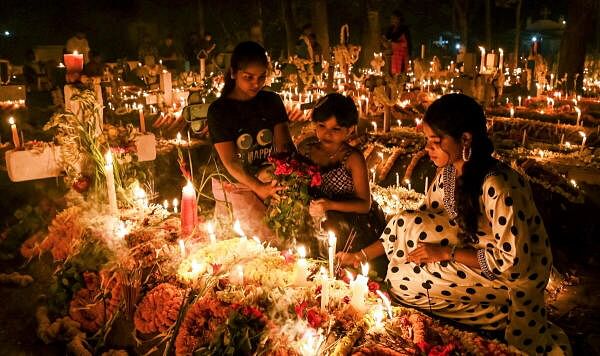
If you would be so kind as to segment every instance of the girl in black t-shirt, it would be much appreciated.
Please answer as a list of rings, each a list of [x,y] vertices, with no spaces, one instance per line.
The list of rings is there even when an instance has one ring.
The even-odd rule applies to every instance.
[[[232,177],[235,184],[224,184],[218,181],[213,181],[213,192],[217,201],[226,201],[231,203],[234,217],[239,220],[247,234],[254,233],[263,238],[267,238],[270,233],[263,223],[260,215],[265,209],[262,201],[278,192],[281,188],[276,185],[276,181],[268,182],[261,181],[257,177],[266,165],[268,156],[272,153],[281,153],[295,150],[289,130],[286,110],[280,97],[275,93],[263,91],[268,67],[268,59],[264,48],[255,42],[242,42],[236,46],[231,58],[230,68],[226,74],[226,81],[220,98],[211,104],[208,113],[208,126],[213,145],[228,175]]]

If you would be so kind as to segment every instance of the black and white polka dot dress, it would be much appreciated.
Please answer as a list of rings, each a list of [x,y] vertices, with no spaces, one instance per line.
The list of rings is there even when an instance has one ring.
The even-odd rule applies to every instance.
[[[480,268],[474,269],[459,263],[446,261],[419,265],[407,262],[407,254],[416,248],[419,242],[438,243],[442,246],[459,244],[457,236],[458,226],[450,217],[444,205],[444,188],[443,169],[438,173],[427,193],[425,204],[417,211],[404,211],[392,218],[381,237],[389,262],[387,277],[391,284],[393,294],[403,303],[431,311],[437,315],[488,330],[505,330],[505,337],[508,343],[530,354],[572,354],[566,334],[558,327],[547,321],[544,303],[544,291],[548,280],[552,262],[549,240],[533,199],[530,187],[524,179],[507,166],[500,165],[484,180],[480,202],[482,213],[479,223],[478,242],[472,246],[477,251]]]

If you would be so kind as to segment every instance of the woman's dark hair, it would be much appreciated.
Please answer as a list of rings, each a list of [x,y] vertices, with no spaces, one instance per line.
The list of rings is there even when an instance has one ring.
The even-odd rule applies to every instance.
[[[251,41],[246,41],[238,44],[235,48],[231,57],[229,70],[225,74],[225,84],[220,95],[224,97],[231,93],[235,87],[235,79],[232,78],[232,75],[241,69],[245,68],[250,64],[261,64],[268,68],[268,60],[265,49],[258,43]]]
[[[350,128],[358,123],[358,112],[355,104],[352,98],[343,95],[338,93],[330,93],[318,101],[315,106],[313,111],[312,118],[312,122],[324,122],[334,116],[339,126]]]
[[[467,132],[472,134],[470,159],[464,164],[462,174],[457,181],[455,194],[456,200],[457,222],[460,228],[459,238],[466,242],[477,242],[478,223],[480,214],[480,196],[484,179],[497,162],[492,156],[494,149],[493,144],[487,134],[486,118],[482,107],[472,98],[463,94],[446,94],[430,105],[425,115],[424,120],[439,137],[448,136],[461,143],[462,135]]]

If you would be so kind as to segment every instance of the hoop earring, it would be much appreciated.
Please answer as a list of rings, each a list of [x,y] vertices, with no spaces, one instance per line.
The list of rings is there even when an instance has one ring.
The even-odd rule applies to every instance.
[[[468,153],[467,151],[467,147],[463,145],[462,156],[463,161],[467,162],[470,160],[472,152],[471,147],[468,147]]]

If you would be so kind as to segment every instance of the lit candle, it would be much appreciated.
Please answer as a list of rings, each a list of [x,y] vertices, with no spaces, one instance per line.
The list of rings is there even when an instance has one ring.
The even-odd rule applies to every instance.
[[[113,159],[110,150],[105,154],[105,174],[107,187],[107,191],[109,206],[109,210],[110,214],[116,215],[118,213],[116,195],[116,191],[114,177]]]
[[[139,112],[140,131],[141,133],[145,133],[146,131],[145,122],[144,111],[143,113],[144,106],[140,104],[138,108]]]
[[[408,190],[412,190],[412,188],[410,179],[405,179],[405,183],[407,184],[408,188]]]
[[[326,271],[322,266],[320,272],[322,285],[321,292],[321,310],[324,311],[327,309],[329,303],[330,293],[330,281]]]
[[[395,173],[396,181],[396,187],[399,187],[400,185],[400,177],[398,172]]]
[[[13,117],[11,116],[8,121],[10,125],[12,133],[13,145],[14,143],[15,149],[21,148],[20,147],[21,145],[15,121]]]
[[[230,273],[229,280],[231,284],[238,285],[242,285],[244,282],[244,273],[243,266],[241,265],[235,265]]]
[[[214,244],[215,242],[216,244],[216,237],[215,232],[214,225],[212,222],[208,222],[206,225],[206,229],[209,235],[210,242]]]
[[[178,208],[179,202],[177,198],[174,198],[172,202],[173,207],[174,209],[174,213],[177,213],[178,212]]]
[[[235,233],[239,235],[241,239],[247,239],[247,238],[244,232],[241,227],[239,220],[236,220],[234,223],[233,229]]]
[[[485,71],[485,65],[486,51],[484,47],[480,46],[479,47],[481,54],[480,71],[480,73],[484,73]]]
[[[371,313],[374,323],[373,327],[373,331],[377,332],[381,332],[384,330],[383,327],[383,320],[385,317],[385,313],[381,304],[378,303],[372,308]]]
[[[370,170],[372,174],[372,183],[375,184],[376,180],[376,173],[375,168],[371,168]]]
[[[182,137],[181,133],[178,132],[176,136],[176,143],[177,145],[181,145],[182,141]]]
[[[368,263],[362,265],[362,274],[358,275],[355,280],[350,282],[350,286],[351,296],[350,305],[357,311],[363,314],[366,310],[365,299],[369,291],[368,286],[368,275],[369,267]]]
[[[78,51],[75,51],[71,54],[64,54],[64,63],[66,67],[68,73],[80,72],[83,70],[84,58],[83,54],[79,54]]]
[[[515,111],[513,107],[511,107],[510,110],[510,117],[513,118],[514,118],[514,115]]]
[[[429,180],[428,181],[428,176],[426,176],[425,179],[424,193],[427,194],[428,190]]]
[[[184,258],[186,254],[185,241],[183,239],[179,239],[178,242],[181,257]]]
[[[373,127],[373,131],[376,132],[377,132],[377,130],[378,126],[376,122],[372,121],[374,122],[371,122],[371,123]]]
[[[560,143],[561,147],[564,143],[564,135],[565,137],[564,132],[561,136]]]
[[[402,124],[401,120],[397,120],[398,127],[401,127],[402,125]]]
[[[393,311],[390,300],[388,299],[384,293],[379,290],[377,290],[376,293],[378,294],[386,308],[388,313],[389,318],[392,319],[393,317]]]
[[[306,285],[307,281],[308,274],[308,263],[306,259],[306,250],[304,246],[298,246],[298,254],[299,258],[297,261],[295,268],[295,276],[294,280],[295,280],[294,284],[297,286],[302,286]]]
[[[574,107],[574,108],[577,113],[577,117],[576,126],[580,126],[581,112],[580,108],[576,107]]]
[[[168,199],[167,201],[166,198],[163,202],[163,208],[168,211],[169,205]]]
[[[198,220],[197,214],[196,195],[195,188],[189,180],[182,190],[181,209],[181,225],[182,233],[185,235],[192,233],[197,224]]]
[[[585,133],[583,131],[579,131],[580,136],[582,137],[582,141],[580,149],[580,152],[582,152],[585,146],[586,141],[587,137]]]
[[[331,279],[335,279],[334,270],[334,258],[336,251],[336,245],[337,239],[335,234],[333,231],[329,231],[328,234],[329,235],[328,240],[328,254],[329,270],[329,274],[331,278]]]
[[[521,96],[518,96],[518,105],[520,108],[522,100]]]
[[[503,62],[504,52],[502,48],[499,48],[499,54],[500,52],[499,59],[499,70],[502,71],[503,67]]]

